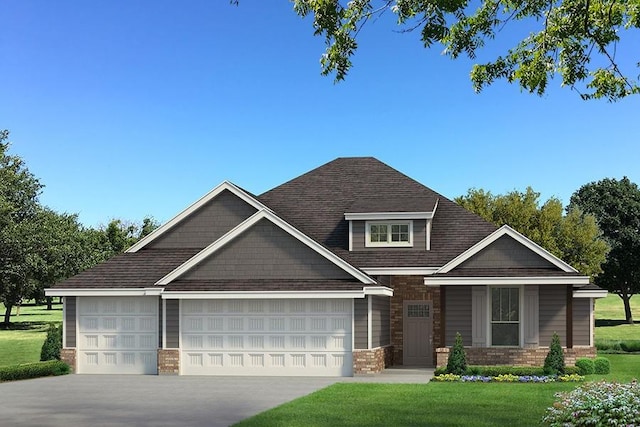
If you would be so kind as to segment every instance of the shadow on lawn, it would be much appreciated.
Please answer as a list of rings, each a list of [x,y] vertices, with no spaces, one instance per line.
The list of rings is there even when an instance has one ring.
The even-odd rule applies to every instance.
[[[624,320],[616,319],[596,319],[595,324],[596,327],[605,327],[616,326],[625,325],[629,324]],[[640,325],[640,321],[634,321],[634,325]]]

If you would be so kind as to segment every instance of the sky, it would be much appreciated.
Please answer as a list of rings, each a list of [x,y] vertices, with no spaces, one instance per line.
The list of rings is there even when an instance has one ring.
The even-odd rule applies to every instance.
[[[289,1],[242,0],[237,7],[225,0],[155,1],[4,0],[0,9],[0,129],[10,130],[11,153],[23,158],[31,172],[45,185],[40,202],[60,212],[76,213],[86,226],[101,226],[116,218],[137,222],[149,215],[164,223],[225,179],[257,195],[338,157],[373,156],[451,199],[474,187],[500,194],[530,186],[545,200],[556,196],[566,205],[572,193],[584,184],[606,178],[627,177],[640,184],[640,147],[638,135],[640,95],[616,103],[585,101],[555,78],[543,97],[522,92],[518,87],[501,81],[476,95],[468,78],[473,62],[465,58],[454,60],[442,55],[440,46],[425,50],[417,33],[400,33],[390,16],[368,24],[361,32],[352,70],[345,81],[335,85],[332,77],[321,76],[319,59],[324,50],[324,40],[313,36],[312,20],[296,16]],[[504,33],[495,43],[516,43],[515,34]],[[491,58],[500,46],[491,44],[481,55]]]

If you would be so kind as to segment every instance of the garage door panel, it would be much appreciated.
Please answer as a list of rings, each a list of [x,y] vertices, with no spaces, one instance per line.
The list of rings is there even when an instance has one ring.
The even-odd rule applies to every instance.
[[[82,297],[78,299],[79,309],[79,318],[78,373],[87,373],[157,374],[157,326],[158,322],[157,299],[152,297]]]
[[[351,300],[302,300],[186,300],[182,302],[182,374],[237,375],[274,375],[337,376],[352,375],[351,336]]]

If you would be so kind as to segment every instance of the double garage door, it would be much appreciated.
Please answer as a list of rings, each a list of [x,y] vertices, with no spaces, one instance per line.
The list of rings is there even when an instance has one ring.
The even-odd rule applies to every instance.
[[[181,373],[188,375],[272,375],[295,376],[348,376],[352,375],[351,299],[274,299],[267,300],[181,300]]]

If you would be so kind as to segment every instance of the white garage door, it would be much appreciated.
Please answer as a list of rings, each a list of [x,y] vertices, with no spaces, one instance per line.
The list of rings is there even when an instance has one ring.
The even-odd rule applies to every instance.
[[[271,375],[294,376],[352,376],[351,300],[339,299],[292,299],[288,300],[182,300],[181,305],[181,373],[195,375]]]
[[[157,374],[158,322],[158,297],[78,297],[78,373],[143,374]]]

